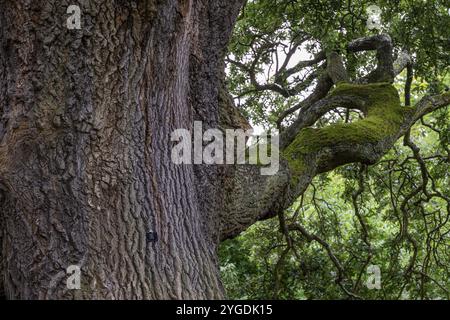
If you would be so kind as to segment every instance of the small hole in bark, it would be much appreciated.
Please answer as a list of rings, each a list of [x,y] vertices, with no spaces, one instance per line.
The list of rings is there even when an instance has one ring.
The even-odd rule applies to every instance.
[[[154,243],[158,241],[157,233],[153,231],[151,231],[147,233],[146,236],[147,243]]]

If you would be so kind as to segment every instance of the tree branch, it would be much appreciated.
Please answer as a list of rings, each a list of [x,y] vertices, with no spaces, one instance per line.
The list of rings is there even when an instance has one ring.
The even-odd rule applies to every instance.
[[[356,52],[372,50],[377,50],[378,67],[362,80],[369,83],[382,82],[387,82],[392,83],[395,77],[393,55],[393,48],[392,41],[389,35],[383,34],[357,39],[351,42],[348,46],[348,50],[351,52]]]
[[[400,54],[396,61],[395,61],[393,66],[394,68],[394,73],[395,75],[399,75],[408,65],[411,66],[412,66],[412,60],[410,56],[407,52],[404,51],[400,53]]]
[[[313,66],[326,58],[324,53],[320,53],[312,60],[301,61],[291,68],[287,69],[286,68],[295,51],[299,44],[296,44],[288,53],[282,65],[276,72],[274,76],[274,82],[263,84],[259,83],[257,79],[257,66],[261,57],[264,53],[264,50],[269,49],[264,46],[261,47],[256,54],[256,56],[249,66],[241,62],[228,58],[225,61],[232,64],[244,71],[248,74],[250,82],[255,89],[249,91],[271,91],[279,94],[286,98],[287,98],[297,95],[308,87],[316,77],[316,73],[312,73],[301,82],[297,84],[292,88],[285,87],[285,82],[289,77],[307,67]],[[308,38],[305,38],[300,41],[304,41]]]
[[[281,133],[280,151],[283,157],[278,174],[269,177],[260,175],[259,166],[237,166],[229,170],[226,188],[229,197],[221,219],[222,232],[221,239],[234,237],[257,221],[273,217],[290,206],[293,201],[303,194],[315,176],[321,173],[329,171],[339,166],[350,163],[374,164],[393,147],[396,141],[408,132],[415,122],[427,114],[450,104],[450,93],[425,97],[414,107],[401,106],[399,95],[392,83],[396,74],[400,73],[406,66],[411,66],[411,59],[406,53],[402,53],[394,64],[392,56],[392,41],[388,35],[377,35],[372,37],[357,39],[349,44],[348,50],[352,52],[367,50],[377,50],[378,67],[365,78],[370,84],[350,84],[342,60],[337,54],[333,53],[328,56],[327,72],[322,74],[314,91],[309,97],[296,106],[284,112],[277,122],[280,128],[283,120],[287,115],[301,109],[298,119]],[[334,124],[321,128],[311,128],[324,114],[336,108],[359,109],[365,114],[363,119],[352,123]],[[329,95],[333,83],[338,85]]]
[[[227,186],[227,193],[230,197],[221,220],[222,226],[222,239],[226,239],[237,235],[257,221],[273,217],[281,210],[288,208],[294,200],[303,193],[316,175],[332,170],[339,166],[350,163],[374,164],[390,150],[398,139],[402,137],[419,119],[425,115],[450,104],[450,93],[425,97],[414,107],[404,107],[400,105],[400,100],[396,89],[388,83],[361,85],[343,84],[323,101],[314,106],[308,116],[324,112],[341,101],[345,104],[351,103],[348,97],[353,96],[356,107],[360,103],[359,107],[367,113],[366,118],[349,124],[335,124],[319,129],[301,128],[293,141],[280,149],[283,156],[278,174],[270,177],[260,175],[258,166],[236,166],[229,174],[230,182]],[[356,102],[359,99],[366,99],[366,103]]]
[[[327,71],[334,84],[337,84],[341,82],[349,82],[349,77],[342,58],[338,53],[334,52],[333,52],[328,55],[327,62]]]
[[[321,76],[319,77],[318,82],[312,94],[311,94],[304,100],[293,107],[289,109],[284,111],[279,117],[277,124],[278,128],[281,128],[282,123],[287,116],[295,112],[300,109],[306,109],[321,99],[324,98],[332,87],[333,83],[327,72],[326,72]],[[295,135],[295,129],[287,128],[285,134],[286,136]],[[296,121],[300,121],[299,119]]]

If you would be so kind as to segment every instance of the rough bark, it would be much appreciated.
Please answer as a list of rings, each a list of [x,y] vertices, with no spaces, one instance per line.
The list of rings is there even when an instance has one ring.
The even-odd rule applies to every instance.
[[[170,160],[170,132],[180,128],[191,128],[194,120],[201,120],[213,128],[219,121],[218,98],[224,51],[241,1],[88,1],[79,1],[82,13],[82,30],[66,30],[67,9],[71,1],[0,1],[0,75],[0,164],[2,247],[1,253],[3,286],[8,298],[68,299],[72,298],[131,299],[189,298],[194,299],[223,297],[223,289],[219,280],[216,250],[219,236],[219,213],[222,203],[220,192],[223,174],[221,168],[176,166]],[[82,289],[67,291],[65,270],[70,265],[80,265],[82,272]],[[148,232],[157,232],[158,242],[148,242]]]
[[[223,59],[230,34],[243,0],[79,1],[83,17],[81,30],[65,29],[69,1],[25,1],[1,0],[0,7],[0,285],[8,298],[70,299],[75,298],[124,299],[192,299],[223,298],[224,292],[220,282],[216,249],[221,240],[235,236],[257,221],[273,216],[290,205],[291,201],[305,190],[315,175],[349,162],[375,163],[420,116],[450,103],[449,94],[426,98],[414,108],[401,109],[396,91],[389,83],[393,81],[392,44],[386,35],[360,39],[349,45],[349,50],[378,50],[379,67],[365,80],[378,83],[363,86],[347,84],[340,59],[336,75],[324,74],[318,82],[316,91],[298,107],[301,111],[299,119],[281,135],[283,156],[280,170],[276,176],[261,176],[258,166],[175,166],[170,159],[170,134],[177,128],[191,129],[195,120],[203,121],[204,128],[247,128],[248,124],[235,109],[224,87]],[[308,128],[326,112],[338,106],[361,109],[368,117],[361,122],[321,129]],[[82,271],[82,290],[67,290],[65,269],[70,265],[79,265]],[[385,133],[374,129],[385,121],[391,126]],[[329,95],[333,81],[340,85]],[[326,59],[323,53],[317,59]]]

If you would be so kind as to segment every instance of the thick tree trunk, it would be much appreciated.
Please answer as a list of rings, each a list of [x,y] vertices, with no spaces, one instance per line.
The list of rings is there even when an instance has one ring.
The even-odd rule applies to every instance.
[[[374,163],[421,117],[450,103],[450,94],[425,97],[414,107],[402,108],[396,88],[389,84],[408,61],[404,59],[393,67],[391,37],[380,35],[355,40],[348,47],[350,51],[377,50],[378,67],[358,84],[350,84],[340,57],[328,54],[328,72],[319,79],[316,89],[300,112],[297,120],[281,134],[281,160],[279,172],[273,176],[260,176],[258,166],[178,166],[172,163],[170,135],[175,129],[192,128],[194,121],[202,121],[204,129],[248,126],[235,109],[223,85],[223,59],[232,28],[244,0],[145,0],[123,1],[80,0],[81,30],[69,30],[66,26],[70,1],[26,0],[0,0],[0,294],[10,298],[68,299],[74,298],[193,299],[220,298],[225,296],[220,282],[216,250],[219,241],[235,236],[257,221],[274,216],[289,206],[295,198],[304,192],[315,175],[351,162]],[[352,124],[335,124],[319,129],[309,128],[322,116],[336,107],[358,108],[366,117]],[[68,289],[66,269],[73,265],[81,267],[81,289]],[[334,81],[338,86],[329,94]]]
[[[216,127],[219,121],[219,90],[223,56],[231,29],[242,1],[200,0],[80,1],[82,23],[81,30],[67,30],[66,25],[68,1],[50,1],[0,0],[0,154],[1,284],[8,298],[68,299],[72,298],[131,299],[191,298],[195,299],[223,297],[223,289],[219,280],[216,250],[220,235],[219,212],[223,205],[221,189],[223,184],[222,169],[215,167],[175,166],[170,159],[170,134],[175,129],[192,127],[194,120],[204,121],[205,127]],[[70,265],[81,266],[81,290],[67,290],[65,269]],[[157,233],[157,242],[151,240],[151,232]]]

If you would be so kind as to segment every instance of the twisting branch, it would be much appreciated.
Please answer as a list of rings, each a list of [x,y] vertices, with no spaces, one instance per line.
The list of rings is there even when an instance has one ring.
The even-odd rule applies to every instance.
[[[450,93],[425,97],[414,107],[401,106],[398,91],[390,83],[356,84],[340,83],[331,93],[327,94],[333,83],[327,73],[319,82],[322,88],[317,88],[311,99],[313,103],[306,104],[301,109],[299,118],[281,134],[281,148],[282,159],[279,172],[273,177],[260,176],[259,168],[254,166],[236,166],[230,173],[233,183],[229,185],[227,193],[232,195],[226,205],[222,219],[222,240],[235,236],[257,221],[273,217],[282,210],[288,208],[294,200],[303,193],[316,175],[328,171],[345,164],[358,162],[368,165],[374,164],[393,147],[396,141],[406,133],[416,121],[427,114],[450,104]],[[362,110],[366,118],[352,123],[326,125],[322,128],[312,128],[316,121],[327,112],[338,107],[344,107]],[[351,44],[354,50],[378,48],[380,58],[392,50],[390,45],[386,44],[390,37],[376,36],[367,40],[359,40]],[[392,63],[382,63],[381,66],[385,66],[393,72]]]
[[[301,109],[307,109],[315,103],[326,96],[332,87],[333,83],[331,79],[328,75],[328,72],[319,77],[318,82],[312,94],[302,101],[293,107],[289,109],[282,112],[277,121],[277,125],[279,129],[281,129],[281,125],[285,118],[291,114]],[[295,128],[291,129],[288,128],[285,134],[286,136],[295,135]],[[297,121],[301,121],[299,118]]]
[[[280,165],[280,171],[274,176],[267,177],[259,175],[259,168],[254,166],[237,166],[233,172],[234,178],[229,192],[233,195],[228,202],[222,222],[223,227],[222,234],[223,239],[235,236],[257,221],[273,217],[281,210],[285,209],[300,195],[304,192],[312,180],[317,174],[329,171],[341,165],[358,162],[366,164],[374,164],[391,148],[398,139],[404,135],[418,119],[427,114],[450,104],[450,93],[424,98],[413,108],[400,107],[399,97],[395,88],[387,84],[378,84],[374,85],[349,85],[348,89],[334,92],[344,94],[348,90],[354,92],[352,86],[356,86],[361,89],[367,86],[374,90],[374,96],[379,96],[389,108],[394,108],[390,114],[382,104],[366,105],[368,117],[355,123],[331,125],[322,129],[314,129],[306,128],[301,130],[295,140],[286,147],[283,146],[282,152],[287,162],[282,161]],[[386,92],[392,92],[391,102],[386,98]],[[329,104],[325,104],[324,108],[328,108]],[[388,118],[379,117],[384,115]]]
[[[407,78],[405,84],[405,106],[410,106],[411,104],[411,88],[414,75],[413,72],[413,67],[411,63],[408,63],[407,66]]]
[[[399,75],[403,70],[409,66],[412,67],[412,61],[411,57],[407,52],[403,51],[404,52],[401,52],[397,59],[394,63],[394,73],[395,75]]]
[[[357,96],[349,95],[343,95],[341,96],[329,96],[318,101],[308,108],[302,108],[297,119],[281,136],[281,147],[284,148],[288,146],[295,138],[296,134],[303,129],[312,125],[325,114],[330,111],[337,108],[341,108],[356,109],[367,113],[366,105],[366,101]]]
[[[362,236],[363,241],[367,247],[368,254],[366,259],[360,271],[356,282],[355,283],[353,291],[357,291],[360,285],[363,273],[369,264],[372,259],[372,246],[369,239],[369,229],[367,224],[361,212],[360,207],[358,202],[358,198],[364,193],[365,189],[364,172],[367,166],[362,165],[359,172],[358,183],[358,189],[352,193],[352,201],[355,213],[361,228]]]
[[[318,236],[313,234],[310,234],[304,227],[299,224],[293,224],[288,226],[288,230],[292,231],[296,231],[303,235],[309,242],[315,241],[321,245],[326,251],[330,259],[337,270],[337,275],[336,282],[343,291],[350,297],[356,299],[363,299],[349,290],[348,290],[343,283],[345,279],[345,271],[342,265],[339,260],[336,256],[328,243]]]
[[[376,50],[377,52],[376,57],[377,55],[378,64],[377,68],[364,78],[365,82],[371,83],[380,82],[387,82],[392,83],[395,77],[393,55],[393,48],[392,41],[389,35],[383,34],[375,35],[375,36],[357,39],[351,42],[348,46],[348,51],[353,52]]]
[[[366,77],[357,82],[393,82],[395,76],[403,71],[406,66],[411,63],[411,58],[406,52],[402,52],[394,63],[392,57],[392,44],[389,35],[379,35],[371,37],[358,39],[352,42],[348,46],[349,52],[356,52],[368,50],[377,50],[378,66],[375,70]],[[302,108],[307,108],[317,101],[318,101],[316,92],[321,93],[319,99],[323,98],[331,88],[333,83],[336,84],[343,82],[349,82],[349,77],[342,58],[337,52],[331,52],[327,57],[327,65],[326,74],[319,79],[319,83],[311,97],[314,102],[310,103],[309,97],[297,105],[283,112],[280,116],[277,122],[278,128],[281,128],[281,124],[288,115],[293,113]],[[298,132],[302,127],[297,123],[302,121],[300,114],[298,120],[291,127],[286,130],[287,141],[289,142],[293,132]]]
[[[338,53],[334,52],[333,52],[328,55],[327,60],[327,71],[334,84],[337,84],[341,82],[349,82],[349,77],[342,58]]]

